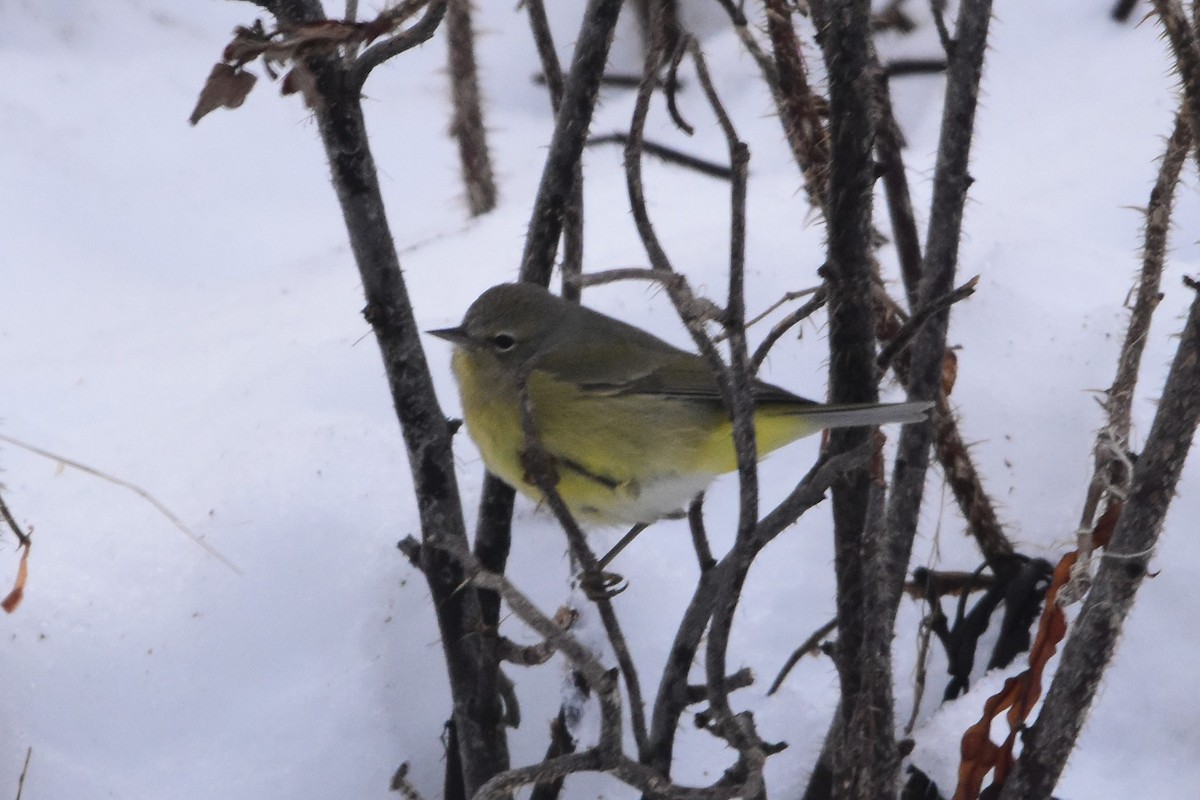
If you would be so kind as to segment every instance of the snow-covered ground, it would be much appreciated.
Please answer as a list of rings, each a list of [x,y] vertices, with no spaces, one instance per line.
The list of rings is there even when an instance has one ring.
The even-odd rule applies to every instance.
[[[150,0],[15,0],[0,5],[0,431],[146,487],[239,568],[237,573],[205,553],[132,492],[0,444],[5,496],[22,522],[35,528],[28,597],[6,626],[0,706],[0,792],[14,792],[27,747],[33,749],[24,798],[388,797],[388,778],[402,760],[427,796],[438,795],[447,693],[428,590],[394,545],[417,527],[407,464],[312,117],[263,78],[242,109],[214,113],[193,130],[186,121],[200,86],[235,25],[252,22],[258,9],[247,3]],[[1069,544],[1090,471],[1090,446],[1101,417],[1093,391],[1109,385],[1126,315],[1123,303],[1139,262],[1142,215],[1177,99],[1168,54],[1154,23],[1113,24],[1103,2],[998,3],[978,120],[960,275],[982,275],[976,296],[956,308],[950,340],[961,348],[956,401],[975,456],[1012,535],[1027,552],[1053,558]],[[479,220],[468,220],[448,125],[444,44],[439,38],[379,69],[367,85],[369,122],[393,228],[422,326],[453,325],[482,288],[514,277],[551,122],[524,19],[511,3],[479,3],[480,58],[502,208]],[[1190,621],[1200,612],[1197,462],[1191,458],[1161,546],[1084,735],[1056,794],[1065,798],[1193,798],[1200,776],[1194,697],[1200,694],[1200,641]],[[793,796],[805,782],[835,702],[835,673],[827,658],[802,661],[778,696],[765,698],[765,685],[792,649],[833,614],[828,510],[820,507],[774,544],[753,572],[734,632],[732,666],[751,666],[762,680],[736,698],[755,712],[765,737],[791,743],[768,767],[774,796]],[[753,63],[707,5],[692,10],[721,93],[752,152],[749,262],[750,309],[761,309],[782,292],[814,285],[823,245]],[[616,601],[645,682],[658,672],[696,571],[684,527],[665,522],[620,559],[631,588]],[[727,186],[649,161],[645,169],[652,216],[671,256],[697,287],[720,293],[727,249]],[[1198,271],[1196,181],[1189,165],[1175,217],[1172,255],[1134,412],[1137,433],[1144,436],[1189,295],[1178,279]],[[607,145],[586,154],[587,266],[592,269],[645,263],[627,209],[619,148]],[[569,599],[564,541],[549,518],[520,504],[510,575],[548,610]],[[909,76],[893,83],[917,212],[928,207],[943,80]],[[994,676],[948,707],[925,702],[914,760],[947,790],[953,787],[959,737],[1002,678]],[[512,738],[516,763],[537,759],[559,700],[561,664],[513,672],[526,720]],[[939,476],[933,476],[918,545],[917,562],[972,569],[977,561]],[[816,319],[772,355],[765,376],[811,397],[824,394],[823,328]],[[586,302],[686,344],[666,298],[638,284],[589,290]],[[687,143],[657,111],[647,135],[720,160],[724,143],[694,90],[680,99],[699,132]],[[684,781],[712,781],[729,758],[707,735],[684,730],[677,774]],[[761,469],[766,502],[781,496],[811,462],[818,445],[807,440],[771,457]],[[903,607],[895,646],[901,714],[910,703],[918,606]],[[724,480],[708,502],[715,548],[727,546],[736,487]],[[625,129],[633,94],[606,90],[593,131]],[[466,507],[473,514],[482,466],[466,436],[456,442]],[[429,352],[446,413],[459,412],[443,342],[430,340]],[[568,797],[631,796],[603,778],[573,782]],[[936,54],[928,27],[910,39],[885,41],[890,53]],[[564,52],[582,2],[551,3]],[[613,59],[636,70],[635,36],[625,27]],[[0,541],[0,585],[17,571],[13,541]],[[535,639],[511,618],[503,632],[523,642]],[[943,662],[930,667],[936,698]]]

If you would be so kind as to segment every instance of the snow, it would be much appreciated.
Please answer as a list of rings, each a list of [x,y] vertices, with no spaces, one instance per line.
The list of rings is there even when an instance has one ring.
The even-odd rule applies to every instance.
[[[22,523],[35,527],[27,599],[7,625],[0,717],[0,786],[14,792],[27,747],[32,747],[26,798],[388,797],[388,778],[403,760],[426,797],[438,796],[448,695],[428,590],[394,545],[419,528],[403,449],[313,120],[296,98],[282,98],[264,76],[242,108],[186,125],[197,92],[234,25],[253,21],[250,3],[171,3],[159,0],[0,3],[0,276],[0,373],[5,377],[0,431],[146,488],[238,567],[236,573],[187,540],[148,504],[122,488],[0,443],[5,497]],[[1139,264],[1142,215],[1177,100],[1169,55],[1154,23],[1116,25],[1096,2],[998,4],[977,123],[960,276],[982,275],[976,296],[956,308],[950,340],[962,349],[954,404],[1001,516],[1026,552],[1054,559],[1070,542],[1090,472],[1090,447],[1101,416],[1093,391],[1109,385],[1126,315],[1122,305]],[[422,327],[450,326],[483,288],[514,277],[551,124],[524,18],[508,3],[478,4],[479,56],[503,206],[483,219],[468,220],[448,123],[441,38],[382,67],[367,84],[367,114],[394,233]],[[1193,697],[1200,693],[1200,641],[1190,624],[1200,600],[1189,570],[1200,558],[1192,522],[1200,513],[1194,454],[1121,645],[1057,796],[1191,798],[1200,777]],[[774,698],[763,693],[789,652],[833,614],[828,510],[821,506],[775,543],[752,571],[732,636],[730,667],[751,666],[760,680],[734,700],[755,713],[764,736],[791,744],[768,764],[772,796],[795,796],[806,780],[836,699],[836,676],[827,658],[805,658]],[[752,153],[748,303],[754,312],[785,291],[814,285],[823,245],[755,67],[716,13],[688,6],[722,95]],[[615,600],[649,695],[697,573],[684,525],[668,521],[643,537],[616,564],[630,588]],[[728,247],[726,185],[648,160],[644,168],[651,213],[668,253],[698,288],[720,296]],[[1196,181],[1190,165],[1179,193],[1170,260],[1134,410],[1137,445],[1145,434],[1190,294],[1178,279],[1198,271]],[[620,148],[608,144],[585,154],[588,268],[645,264],[626,201]],[[952,791],[960,735],[1005,676],[981,677],[964,699],[938,707],[944,662],[934,655],[913,761]],[[547,612],[572,599],[564,539],[547,516],[520,502],[509,576]],[[893,84],[920,224],[931,193],[942,79],[910,76]],[[560,662],[514,670],[525,721],[511,739],[515,764],[539,759],[564,686]],[[978,562],[938,475],[931,477],[915,563],[970,569]],[[586,302],[686,346],[687,338],[661,292],[626,283],[587,291]],[[773,352],[765,377],[811,396],[822,396],[826,353],[819,320]],[[721,161],[725,145],[698,93],[685,91],[680,104],[698,133],[685,143],[656,104],[647,135]],[[676,776],[707,783],[729,764],[728,751],[684,725]],[[818,443],[806,440],[770,457],[761,471],[765,505],[782,497],[814,457]],[[895,643],[899,717],[908,716],[919,607],[905,602]],[[708,511],[714,549],[728,548],[737,488],[725,479],[712,491]],[[592,130],[601,134],[626,128],[633,94],[606,90]],[[474,514],[482,464],[463,436],[455,443],[465,505]],[[458,413],[445,344],[431,339],[427,348],[446,413]],[[569,782],[568,797],[632,797],[604,777]],[[550,4],[561,51],[567,54],[580,2]],[[929,25],[918,36],[884,41],[885,53],[936,54]],[[623,70],[637,69],[636,36],[624,26],[613,59]],[[15,544],[0,540],[0,586],[16,574]],[[502,632],[523,643],[537,638],[509,617]],[[619,534],[596,532],[597,548]]]

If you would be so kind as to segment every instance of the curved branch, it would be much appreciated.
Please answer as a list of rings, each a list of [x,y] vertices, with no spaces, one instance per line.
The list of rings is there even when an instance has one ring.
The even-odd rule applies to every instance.
[[[414,47],[427,41],[433,36],[445,15],[447,8],[447,0],[432,0],[420,20],[412,26],[404,31],[372,45],[362,52],[351,64],[348,71],[348,90],[358,92],[373,69],[388,60]]]

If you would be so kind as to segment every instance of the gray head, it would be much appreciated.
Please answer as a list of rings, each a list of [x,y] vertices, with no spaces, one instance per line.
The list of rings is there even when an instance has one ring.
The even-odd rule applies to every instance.
[[[471,351],[490,354],[502,363],[522,364],[543,350],[545,343],[552,340],[567,314],[578,308],[541,287],[530,283],[509,283],[495,286],[487,290],[469,307],[461,326],[427,332]]]

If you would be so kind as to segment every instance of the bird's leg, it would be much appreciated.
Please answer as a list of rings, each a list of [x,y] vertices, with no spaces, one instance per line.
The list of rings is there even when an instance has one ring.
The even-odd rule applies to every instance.
[[[644,530],[649,526],[645,523],[637,523],[603,557],[599,559],[594,570],[580,574],[580,584],[588,596],[593,599],[602,598],[609,599],[622,592],[627,588],[627,583],[621,575],[605,571],[604,568]]]
[[[648,523],[638,523],[633,526],[598,562],[597,566],[601,571],[643,531],[648,527]]]

